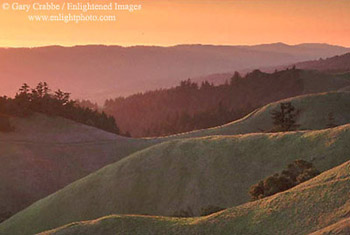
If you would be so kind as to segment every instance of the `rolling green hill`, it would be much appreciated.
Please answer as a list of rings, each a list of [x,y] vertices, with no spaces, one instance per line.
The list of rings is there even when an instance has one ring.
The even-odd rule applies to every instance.
[[[25,208],[37,200],[42,198],[62,188],[68,184],[91,173],[104,166],[114,162],[136,151],[153,144],[153,140],[130,139],[118,136],[107,132],[58,117],[49,117],[41,114],[37,114],[27,118],[11,118],[11,122],[15,129],[15,132],[5,133],[0,132],[0,221]]]
[[[333,124],[342,125],[350,122],[350,92],[343,91],[341,92],[330,92],[299,96],[290,98],[269,104],[255,111],[241,119],[225,125],[218,127],[196,131],[178,135],[171,136],[171,138],[197,137],[213,135],[229,135],[250,133],[254,133],[272,129],[273,125],[270,112],[275,109],[279,108],[279,104],[282,102],[291,102],[295,108],[299,110],[299,114],[297,119],[297,123],[300,124],[300,129],[309,130],[314,130],[323,129],[327,127],[329,113],[333,113],[335,120]]]
[[[313,235],[328,234],[341,234],[345,235],[349,234],[350,222],[350,199],[349,195],[350,189],[350,161],[323,173],[315,178],[285,192],[260,200],[229,209],[206,217],[201,217],[185,219],[180,219],[161,217],[139,216],[123,216],[113,215],[90,221],[80,222],[73,223],[54,230],[43,233],[45,235],[97,234],[165,234],[228,234],[232,235],[237,234],[255,234],[264,235],[279,234],[283,235],[296,234],[308,234],[314,232]]]
[[[90,127],[86,126],[61,118],[50,117],[38,114],[28,118],[12,118],[11,122],[15,127],[15,133],[0,133],[0,183],[2,187],[0,194],[0,220],[5,219],[36,201],[93,172],[108,164],[113,163],[137,151],[157,143],[177,139],[216,135],[228,135],[258,132],[269,129],[273,126],[269,112],[278,106],[279,101],[263,107],[242,119],[220,127],[157,139],[132,139],[121,137]],[[301,111],[297,122],[305,129],[323,129],[327,124],[327,114],[333,112],[335,120],[335,124],[339,125],[349,123],[350,117],[350,92],[330,92],[296,97],[288,99]],[[228,201],[224,206],[229,206]],[[178,204],[173,207],[178,208]],[[171,209],[170,214],[175,209]]]
[[[350,159],[350,124],[327,130],[268,134],[253,134],[230,136],[216,136],[201,138],[175,140],[159,144],[133,154],[90,175],[41,200],[7,220],[0,225],[0,233],[11,234],[30,234],[47,230],[72,222],[93,219],[112,214],[133,214],[172,215],[176,210],[191,208],[197,216],[201,208],[211,205],[228,208],[247,202],[249,187],[263,178],[281,170],[289,163],[296,159],[304,159],[312,162],[321,171],[327,170],[340,164]]]

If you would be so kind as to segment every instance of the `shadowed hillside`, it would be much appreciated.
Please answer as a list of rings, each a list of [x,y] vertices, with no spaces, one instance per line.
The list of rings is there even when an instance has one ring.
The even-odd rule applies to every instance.
[[[340,166],[323,173],[317,177],[302,184],[288,191],[260,200],[229,209],[206,217],[186,219],[180,219],[160,217],[136,216],[108,216],[95,220],[70,224],[42,234],[54,234],[58,235],[83,234],[161,234],[166,232],[168,234],[233,234],[237,235],[244,234],[267,234],[265,235],[276,234],[286,235],[293,234],[307,234],[319,230],[319,231],[312,234],[337,234],[347,235],[349,231],[349,220],[343,218],[349,218],[350,208],[350,199],[349,195],[350,187],[350,161]]]
[[[337,128],[318,131],[297,132],[270,134],[255,134],[232,136],[218,136],[194,139],[175,140],[156,145],[131,155],[90,175],[39,201],[11,218],[0,225],[0,232],[14,234],[23,232],[29,234],[55,228],[71,222],[92,219],[111,214],[136,214],[171,215],[176,211],[190,207],[197,216],[200,209],[209,205],[213,205],[226,208],[241,204],[249,200],[248,190],[251,185],[268,176],[283,169],[286,165],[296,159],[304,159],[312,162],[318,170],[323,171],[349,160],[350,148],[348,140],[350,136],[350,126],[346,125]],[[251,205],[258,205],[260,202]]]
[[[136,151],[152,144],[151,140],[140,140],[124,138],[104,131],[65,119],[58,117],[51,117],[41,114],[35,114],[27,118],[10,118],[11,125],[15,128],[13,132],[6,133],[0,132],[0,218],[3,220],[34,202],[54,192],[68,184],[106,165],[114,162]]]

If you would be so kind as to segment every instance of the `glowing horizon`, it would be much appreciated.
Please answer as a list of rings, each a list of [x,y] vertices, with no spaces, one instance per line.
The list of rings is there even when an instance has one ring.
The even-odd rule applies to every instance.
[[[117,22],[94,22],[70,23],[66,24],[59,22],[29,22],[26,13],[0,10],[0,47],[35,47],[55,45],[64,46],[87,45],[115,45],[128,47],[141,45],[150,46],[171,46],[183,44],[230,45],[248,45],[267,44],[280,42],[290,45],[305,43],[322,43],[341,46],[350,47],[350,15],[348,11],[350,7],[350,0],[311,0],[307,1],[299,0],[209,0],[195,1],[175,0],[171,1],[149,0],[132,0],[132,2],[144,4],[141,11],[132,13],[126,12],[118,12]],[[55,0],[56,4],[64,0]],[[37,0],[36,2],[45,2],[45,0]],[[98,3],[111,1],[102,0]],[[24,0],[18,0],[24,4]]]
[[[128,44],[123,45],[117,44],[104,44],[98,43],[92,44],[94,43],[86,44],[41,44],[29,46],[4,46],[0,45],[0,48],[7,48],[11,49],[12,48],[16,49],[23,48],[34,48],[58,46],[59,47],[65,47],[70,48],[68,47],[85,46],[118,46],[126,48],[131,47],[146,46],[153,47],[151,46],[158,47],[171,47],[185,45],[193,45],[214,46],[250,46],[269,45],[281,43],[290,46],[296,46],[304,44],[318,44],[322,45],[338,46],[346,48],[350,48],[350,46],[344,45],[325,43],[327,42],[306,42],[294,44],[290,44],[282,42],[266,42],[268,43],[246,44],[216,44],[194,43],[189,43],[167,44],[162,45],[148,44],[132,44],[128,45]]]

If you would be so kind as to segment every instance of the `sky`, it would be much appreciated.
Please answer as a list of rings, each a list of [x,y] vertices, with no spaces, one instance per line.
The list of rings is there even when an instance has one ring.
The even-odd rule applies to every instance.
[[[122,0],[116,2],[120,4],[125,3],[142,4],[142,10],[132,13],[125,11],[92,11],[87,13],[98,15],[116,15],[116,22],[82,22],[78,23],[48,22],[32,22],[28,20],[28,15],[53,15],[73,13],[66,10],[52,11],[31,11],[27,13],[22,11],[16,11],[12,9],[13,0],[3,0],[0,4],[7,3],[11,5],[11,10],[0,9],[0,47],[32,47],[48,45],[61,45],[65,46],[95,44],[120,45],[124,46],[141,45],[154,45],[165,46],[182,44],[248,45],[281,42],[290,44],[309,43],[314,42],[350,46],[350,0],[167,0]],[[70,3],[114,3],[117,1],[96,0],[50,0],[57,4]],[[30,4],[51,1],[45,0],[16,0],[22,4]]]

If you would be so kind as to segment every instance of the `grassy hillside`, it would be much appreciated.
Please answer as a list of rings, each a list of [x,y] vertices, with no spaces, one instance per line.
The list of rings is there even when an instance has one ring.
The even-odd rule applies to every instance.
[[[106,165],[114,162],[136,151],[152,144],[152,140],[139,140],[120,137],[107,132],[58,117],[50,117],[43,115],[36,114],[28,118],[10,118],[11,125],[15,128],[15,132],[5,133],[0,132],[0,221],[3,219],[28,206],[37,200],[42,198],[54,192],[72,182],[87,175],[92,172]]]
[[[348,219],[341,220],[341,221],[331,225],[327,227],[315,232],[309,235],[346,235],[350,234],[350,218],[346,218]]]
[[[172,215],[175,211],[190,207],[197,216],[200,209],[209,205],[220,206],[225,208],[239,205],[249,200],[247,192],[250,186],[263,178],[281,170],[289,163],[296,159],[305,159],[312,162],[321,171],[329,169],[350,159],[350,146],[348,140],[350,136],[350,124],[336,128],[319,131],[315,131],[269,134],[254,134],[231,136],[220,136],[192,139],[175,140],[156,145],[131,155],[92,174],[39,201],[11,218],[0,225],[0,233],[15,234],[29,234],[55,228],[71,222],[98,218],[102,216],[113,214],[135,214]]]
[[[97,220],[73,223],[54,230],[43,233],[47,235],[52,234],[59,235],[82,234],[86,235],[93,234],[180,234],[253,234],[265,235],[276,234],[286,235],[291,234],[307,234],[316,231],[313,235],[320,234],[349,234],[350,199],[349,195],[350,187],[350,161],[340,166],[323,173],[317,177],[285,192],[257,201],[249,203],[236,207],[205,217],[185,219],[179,219],[160,217],[132,216],[109,216],[98,219]]]
[[[268,130],[273,126],[269,112],[278,106],[279,102],[275,102],[262,108],[240,120],[220,127],[154,140],[134,139],[123,138],[91,127],[86,126],[61,118],[50,117],[43,115],[36,115],[26,119],[12,118],[11,123],[15,128],[15,132],[9,133],[0,133],[0,181],[2,188],[0,192],[0,217],[6,218],[36,201],[62,188],[68,184],[108,164],[115,162],[132,153],[159,142],[163,142],[172,139],[212,135],[227,135],[259,132],[263,129]],[[327,124],[327,114],[333,112],[336,125],[344,124],[349,122],[350,118],[350,92],[332,92],[298,97],[289,99],[300,111],[298,122],[304,129],[323,129]],[[229,206],[228,201],[224,206]],[[173,208],[168,213],[173,212]]]
[[[341,92],[331,92],[306,95],[290,98],[269,104],[255,111],[241,119],[219,127],[196,131],[178,135],[171,136],[171,138],[186,137],[195,137],[213,135],[228,135],[250,133],[260,132],[266,130],[271,130],[273,126],[270,112],[279,107],[280,102],[291,102],[295,108],[299,110],[299,114],[297,119],[297,123],[300,124],[300,129],[311,130],[323,129],[327,127],[329,113],[333,113],[336,125],[340,125],[349,123],[350,117],[350,92],[345,91]]]

